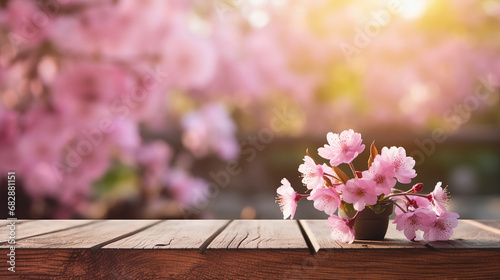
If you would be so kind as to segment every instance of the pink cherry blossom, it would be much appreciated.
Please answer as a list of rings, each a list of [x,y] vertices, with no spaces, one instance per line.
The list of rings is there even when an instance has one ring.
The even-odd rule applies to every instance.
[[[106,57],[121,58],[129,60],[146,53],[159,53],[167,44],[167,40],[172,30],[181,29],[181,26],[172,26],[182,18],[181,9],[171,1],[149,1],[139,4],[134,1],[121,1],[111,4],[111,1],[98,1],[92,0],[85,3],[85,9],[81,9],[78,13],[74,13],[70,16],[55,17],[55,25],[50,34],[51,39],[60,50],[70,53],[79,53],[98,54]],[[61,3],[62,6],[71,3]],[[99,2],[93,4],[88,2]],[[143,23],[138,26],[138,22]]]
[[[341,201],[339,195],[335,189],[331,187],[326,188],[320,187],[314,189],[311,193],[311,195],[306,199],[314,201],[314,207],[318,210],[323,211],[329,215],[333,215],[337,209],[340,205]]]
[[[168,145],[167,145],[162,141],[156,141],[151,143],[146,144],[139,148],[136,153],[136,159],[141,168],[142,182],[146,188],[151,188],[159,185],[160,181],[163,175],[163,173],[167,171],[168,162],[172,153]]]
[[[350,163],[359,154],[364,150],[365,146],[362,142],[361,135],[358,133],[356,133],[351,129],[343,131],[339,134],[335,134],[331,132],[328,133],[327,136],[328,145],[325,145],[324,148],[319,148],[318,152],[320,156],[326,159],[329,159],[332,166],[336,166],[342,163]]]
[[[431,241],[441,241],[448,240],[452,236],[453,232],[453,228],[458,227],[458,222],[457,220],[459,217],[458,213],[450,212],[449,213],[445,213],[439,216],[430,226],[424,233],[424,239]]]
[[[415,196],[410,194],[403,197],[400,196],[396,197],[390,197],[395,201],[397,200],[398,205],[402,207],[402,208],[406,210],[413,211],[416,209],[421,208],[429,208],[430,210],[431,203],[428,198],[419,196]],[[396,208],[396,214],[398,215],[402,213],[402,212],[399,208]]]
[[[59,163],[72,168],[64,168],[60,170],[63,181],[61,182],[61,186],[68,187],[73,185],[73,181],[77,181],[81,185],[76,187],[86,190],[84,191],[86,192],[91,189],[91,182],[102,177],[111,165],[111,152],[112,143],[105,141],[99,145],[93,146],[90,153],[85,155],[81,154],[82,149],[79,149],[79,146],[67,145],[63,149],[80,161],[70,162],[66,156],[66,160]],[[78,139],[76,143],[82,143],[82,139]]]
[[[331,237],[335,240],[342,242],[351,244],[354,240],[354,232],[353,228],[352,221],[344,219],[334,215],[333,215],[328,218],[327,223],[331,228]]]
[[[96,120],[101,120],[109,117],[113,113],[121,118],[127,117],[132,106],[126,106],[121,98],[133,88],[134,83],[132,77],[127,74],[123,69],[111,64],[101,63],[79,62],[68,66],[60,75],[55,78],[52,88],[53,98],[57,109],[73,121],[72,125],[82,123],[86,125],[90,124],[95,125]],[[128,110],[123,111],[122,107]]]
[[[381,160],[383,160],[392,163],[394,167],[395,176],[399,182],[404,183],[410,183],[412,178],[416,177],[416,173],[413,168],[415,165],[415,160],[411,157],[407,157],[405,149],[401,147],[398,148],[393,146],[389,150],[387,147],[383,147],[381,153]]]
[[[72,164],[67,161],[58,162],[59,170],[53,170],[61,180],[58,185],[56,197],[59,202],[66,207],[72,208],[77,211],[76,206],[89,200],[92,192],[92,186],[93,182],[101,178],[109,168],[111,163],[110,150],[109,143],[104,142],[100,145],[95,146],[90,154],[83,156],[78,155],[78,148],[71,145],[66,146],[64,149],[74,158]]]
[[[449,202],[448,198],[448,194],[445,189],[441,188],[442,182],[438,182],[435,187],[435,188],[428,196],[432,202],[434,209],[438,215],[440,215],[446,213],[446,207],[448,206]]]
[[[300,199],[295,191],[291,186],[289,182],[286,178],[283,178],[281,182],[282,185],[277,189],[277,200],[283,213],[283,218],[286,219],[289,217],[293,219],[296,209],[298,200]]]
[[[375,182],[376,195],[384,194],[387,195],[391,193],[391,189],[395,186],[396,182],[394,178],[395,174],[394,165],[383,158],[379,155],[377,155],[369,170],[363,172],[362,177]]]
[[[235,136],[236,128],[229,115],[225,107],[219,104],[207,104],[198,111],[191,112],[185,115],[182,121],[182,125],[184,129],[184,133],[182,137],[183,144],[197,157],[205,157],[211,150],[220,157],[226,160],[231,160],[236,158],[239,152],[239,148]]]
[[[323,177],[325,173],[333,175],[333,170],[325,164],[321,165],[320,164],[316,164],[312,158],[308,156],[304,156],[304,163],[300,165],[298,170],[302,173],[302,183],[307,186],[308,189],[313,189],[321,187],[325,185],[325,180]]]
[[[377,203],[377,195],[375,189],[375,183],[372,181],[364,178],[360,179],[359,178],[355,178],[348,181],[347,182],[344,189],[342,191],[342,198],[345,202],[349,203],[353,203],[353,207],[358,211],[362,211],[365,207],[365,205],[373,205]]]
[[[38,108],[34,108],[24,115],[24,131],[17,144],[19,148],[19,156],[27,165],[38,162],[47,162],[51,163],[59,159],[62,154],[62,146],[66,144],[70,139],[71,133],[61,115],[50,111]]]
[[[192,176],[183,170],[178,169],[174,169],[166,174],[165,180],[167,184],[167,188],[172,192],[175,198],[179,203],[182,208],[190,208],[200,206],[204,206],[208,197],[209,186],[203,179]]]
[[[30,47],[35,46],[45,39],[52,29],[54,22],[52,14],[48,15],[45,11],[41,10],[39,5],[35,2],[27,0],[14,0],[7,3],[4,20],[9,26],[12,31],[10,33],[11,42],[17,48],[26,46]]]
[[[431,204],[427,198],[418,196],[407,196],[411,199],[410,200],[408,203],[411,207],[408,208],[411,210],[413,210],[419,208],[428,208]]]
[[[89,197],[91,194],[91,182],[87,181],[87,178],[79,176],[78,177],[74,177],[70,180],[63,182],[64,187],[59,187],[57,195],[57,198],[60,203],[60,207],[66,208],[66,213],[58,213],[61,215],[66,216],[66,219],[69,218],[72,213],[67,210],[71,209],[76,212],[85,213],[85,210],[88,205]]]
[[[133,154],[140,145],[141,139],[139,132],[138,123],[128,118],[123,120],[117,119],[112,121],[113,125],[112,132],[104,134],[104,140],[109,142],[113,145],[120,149],[121,153],[125,155],[129,154]]]
[[[204,86],[213,78],[216,68],[217,59],[216,54],[215,47],[212,42],[204,38],[188,32],[182,29],[176,29],[167,41],[163,50],[165,57],[165,68],[169,75],[167,78],[171,85],[184,89],[199,88]]]
[[[27,194],[31,197],[35,199],[39,199],[47,197],[59,199],[60,193],[60,182],[57,175],[53,170],[50,162],[35,162],[30,167],[30,171],[29,175],[24,177],[24,189]],[[70,188],[73,186],[66,186],[66,188]]]
[[[127,15],[123,10],[123,4],[118,4],[114,7],[107,5],[91,5],[79,13],[72,17],[57,17],[55,27],[51,34],[51,39],[58,48],[66,52],[89,53],[98,53],[106,55],[133,55],[131,48],[131,42],[127,42],[126,33],[130,34],[130,37],[135,37],[135,32],[131,32],[133,25],[133,19],[131,15]],[[119,27],[127,28],[129,32],[123,32]],[[67,40],[70,33],[71,40]]]
[[[17,141],[15,155],[19,164],[17,167],[24,171],[24,187],[27,194],[36,199],[40,199],[45,197],[60,198],[60,178],[56,172],[52,168],[53,163],[61,160],[64,155],[68,153],[67,149],[63,150],[63,146],[65,146],[70,139],[71,134],[60,115],[51,111],[38,108],[34,108],[24,114],[23,123],[24,131]],[[70,188],[73,186],[65,186]]]
[[[19,170],[20,184],[33,199],[54,198],[65,205],[64,210],[75,209],[89,199],[101,200],[100,189],[92,190],[108,171],[113,175],[116,167],[124,166],[146,186],[159,185],[160,174],[170,178],[165,184],[174,198],[186,205],[192,204],[193,190],[204,190],[207,184],[184,171],[171,173],[166,162],[166,151],[157,145],[141,144],[149,139],[162,138],[174,143],[181,142],[190,153],[176,152],[176,168],[194,168],[212,161],[193,162],[198,158],[214,154],[225,160],[235,160],[240,150],[231,111],[242,126],[242,135],[252,134],[267,143],[269,129],[278,137],[313,135],[332,128],[352,126],[375,131],[378,127],[413,128],[417,131],[428,126],[430,120],[443,121],[446,129],[455,129],[455,123],[444,121],[441,114],[455,103],[461,103],[487,75],[499,76],[500,72],[498,51],[491,42],[441,36],[429,36],[410,21],[396,20],[370,47],[352,57],[370,64],[349,68],[344,52],[337,47],[338,43],[352,39],[345,28],[364,20],[361,13],[350,13],[351,5],[339,5],[333,9],[321,1],[295,1],[286,5],[241,5],[221,18],[217,6],[182,0],[117,1],[113,0],[75,0],[53,1],[9,0],[0,4],[0,28],[4,38],[0,58],[0,170]],[[388,194],[396,181],[410,182],[415,174],[413,161],[397,148],[383,150],[370,169],[356,176],[380,194]],[[333,171],[324,164],[318,165],[306,158],[299,169],[303,174],[302,182],[312,191],[314,203],[328,213],[337,202],[329,204],[324,192],[343,192],[346,199],[356,189],[340,185],[325,191],[325,175]],[[364,149],[360,135],[352,130],[330,132],[320,155],[335,165],[352,162]],[[477,8],[470,16],[458,17],[475,30],[492,20],[498,20],[498,9],[484,9],[479,2],[448,11],[460,15]],[[412,197],[403,204],[407,211],[434,207],[437,216],[445,213],[446,200],[437,188],[429,198]],[[132,189],[126,188],[110,194],[122,200]],[[101,123],[113,123],[114,131],[102,132]],[[53,163],[62,163],[66,168],[50,173]],[[90,155],[76,155],[92,143]],[[265,16],[263,20],[254,21],[254,9]],[[481,101],[476,110],[494,110]],[[310,15],[318,20],[313,29],[307,22]],[[494,28],[487,28],[485,39],[495,35]],[[360,209],[369,199],[356,197]],[[350,69],[347,79],[342,74],[345,67]],[[338,94],[328,94],[331,88],[339,89]],[[345,94],[353,91],[363,92],[358,96]],[[121,185],[121,177],[110,182]],[[314,32],[326,28],[332,33]],[[250,142],[259,151],[264,147]],[[360,83],[341,82],[359,79]],[[74,158],[73,164],[68,164],[68,158]]]
[[[395,207],[395,209],[394,211],[396,215],[400,215],[404,213],[406,213],[401,210],[401,208],[405,210],[406,211],[408,211],[408,205],[405,200],[400,199],[397,197],[393,197],[389,198],[396,204],[400,206],[399,207]]]
[[[396,224],[396,229],[400,231],[404,231],[404,235],[405,235],[407,239],[412,240],[416,237],[416,231],[419,230],[426,231],[432,224],[435,220],[436,216],[434,212],[426,208],[419,208],[414,211],[410,211],[397,215],[393,223]]]
[[[16,147],[16,142],[18,141],[20,134],[20,129],[18,124],[20,117],[16,112],[0,108],[0,153],[2,156],[0,162],[0,172],[5,172],[18,169],[22,163],[22,159],[18,156],[18,147]]]

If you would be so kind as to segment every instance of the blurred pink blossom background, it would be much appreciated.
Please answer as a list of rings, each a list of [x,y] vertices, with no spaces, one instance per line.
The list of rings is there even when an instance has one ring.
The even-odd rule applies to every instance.
[[[485,137],[498,145],[500,66],[500,4],[492,0],[462,1],[349,1],[215,0],[211,1],[151,0],[138,1],[52,0],[46,1],[9,0],[0,2],[0,173],[16,172],[21,192],[25,194],[26,218],[106,218],[219,217],[214,212],[203,210],[220,194],[243,182],[256,185],[254,192],[276,189],[267,179],[302,160],[299,155],[291,165],[283,164],[298,153],[286,143],[323,141],[324,134],[349,128],[387,135],[428,135],[437,127],[450,136],[459,135],[464,128],[486,129]],[[273,141],[254,146],[256,158],[243,157],[250,139],[272,123],[275,109],[291,112],[295,119],[270,135]],[[227,165],[238,164],[230,183],[226,190],[213,176]],[[494,170],[500,167],[498,146],[491,157],[480,161]],[[492,192],[500,195],[498,175],[492,175]],[[486,99],[477,99],[478,86],[489,91]],[[261,162],[266,161],[277,168],[264,168]]]

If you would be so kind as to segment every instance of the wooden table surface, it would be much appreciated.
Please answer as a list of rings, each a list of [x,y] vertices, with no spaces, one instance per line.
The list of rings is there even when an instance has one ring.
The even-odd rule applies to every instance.
[[[16,225],[16,272],[8,271],[7,254],[11,251],[7,243],[9,232],[8,221],[1,221],[0,238],[1,261],[0,279],[31,279],[35,278],[60,279],[200,279],[208,278],[223,279],[282,279],[297,278],[301,279],[388,278],[475,278],[500,279],[500,220],[460,220],[451,240],[443,242],[409,242],[391,223],[385,241],[356,241],[350,245],[333,241],[329,235],[330,231],[325,220],[17,220]]]

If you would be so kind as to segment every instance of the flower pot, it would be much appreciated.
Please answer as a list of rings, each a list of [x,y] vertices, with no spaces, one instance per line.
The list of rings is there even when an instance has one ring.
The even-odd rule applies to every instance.
[[[355,240],[383,240],[387,231],[389,222],[389,217],[393,211],[393,204],[386,204],[381,206],[384,211],[378,214],[371,209],[367,207],[362,211],[358,215],[355,220],[354,228],[355,236]],[[351,211],[345,212],[340,209],[338,215],[343,218],[351,219],[356,213],[356,211]]]

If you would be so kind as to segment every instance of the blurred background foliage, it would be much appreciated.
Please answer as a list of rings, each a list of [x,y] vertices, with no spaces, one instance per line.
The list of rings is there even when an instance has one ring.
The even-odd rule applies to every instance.
[[[417,160],[417,179],[429,192],[438,180],[448,185],[453,197],[451,208],[465,218],[500,218],[500,104],[500,2],[491,0],[406,0],[369,1],[191,0],[98,1],[94,0],[3,0],[0,4],[0,172],[16,171],[18,215],[22,218],[278,218],[282,215],[273,199],[282,177],[290,178],[295,189],[303,191],[297,169],[307,148],[314,157],[317,149],[326,143],[326,133],[351,128],[362,134],[365,146],[375,139],[377,146],[402,146]],[[297,218],[314,218],[322,214],[302,206]],[[368,155],[364,153],[353,162],[357,169],[365,169]]]

